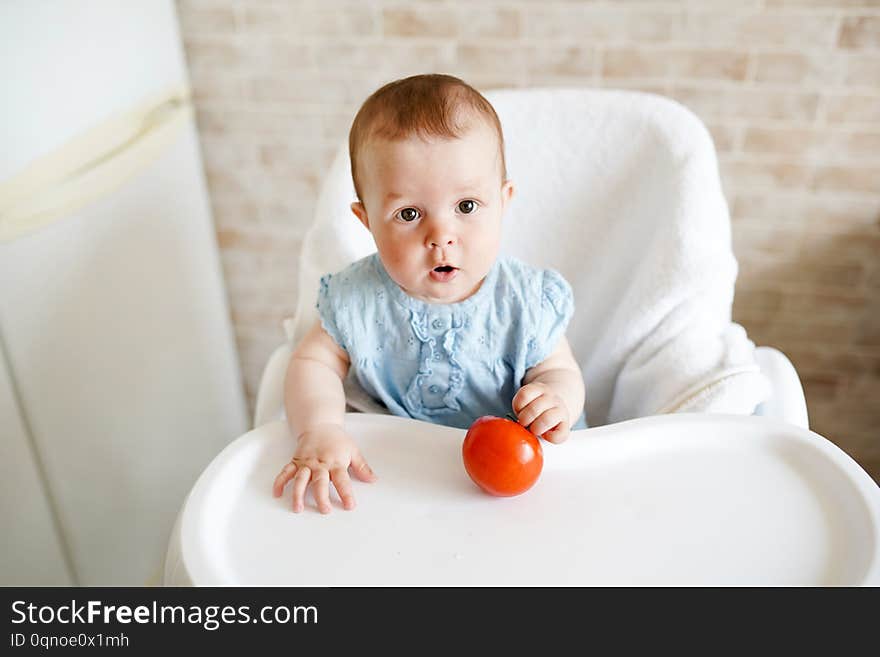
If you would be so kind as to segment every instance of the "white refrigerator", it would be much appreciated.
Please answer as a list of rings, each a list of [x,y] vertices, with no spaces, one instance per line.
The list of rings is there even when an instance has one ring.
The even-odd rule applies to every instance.
[[[156,581],[177,510],[200,472],[223,447],[246,429],[247,421],[240,374],[203,173],[176,13],[171,0],[65,2],[6,0],[0,5],[0,531],[3,537],[0,585],[142,585]]]

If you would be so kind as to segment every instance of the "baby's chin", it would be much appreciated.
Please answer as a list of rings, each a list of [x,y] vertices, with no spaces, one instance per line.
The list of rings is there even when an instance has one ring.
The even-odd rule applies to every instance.
[[[450,304],[465,300],[470,294],[459,292],[458,293],[450,292],[445,294],[430,290],[408,290],[404,288],[404,291],[411,297],[420,301],[431,304]]]
[[[434,304],[451,304],[461,302],[473,296],[478,290],[483,279],[481,278],[477,283],[466,283],[462,281],[456,281],[452,283],[446,283],[430,281],[411,290],[403,289],[408,295],[424,302]]]

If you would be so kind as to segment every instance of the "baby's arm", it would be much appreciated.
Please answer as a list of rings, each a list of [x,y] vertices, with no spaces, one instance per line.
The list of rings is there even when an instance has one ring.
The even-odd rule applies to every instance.
[[[354,498],[348,472],[349,465],[357,477],[364,481],[373,481],[375,477],[353,440],[344,430],[345,396],[342,382],[347,374],[350,363],[346,352],[338,346],[318,320],[291,356],[286,376],[284,394],[286,415],[291,434],[297,438],[296,450],[291,462],[284,467],[274,482],[273,494],[280,496],[287,481],[293,479],[293,508],[296,512],[303,510],[305,491],[310,483],[319,510],[323,513],[330,512],[329,485],[332,481],[346,509],[354,508]]]
[[[523,379],[523,385],[513,398],[512,406],[520,424],[529,428],[531,432],[551,442],[558,443],[564,441],[569,435],[571,426],[583,410],[585,398],[585,390],[581,372],[564,334],[554,352],[543,361],[527,371]]]
[[[294,437],[321,424],[334,424],[342,427],[345,410],[345,397],[342,382],[347,375],[350,363],[347,353],[339,346],[321,326],[320,321],[316,321],[291,356],[285,379],[284,398],[288,425]]]

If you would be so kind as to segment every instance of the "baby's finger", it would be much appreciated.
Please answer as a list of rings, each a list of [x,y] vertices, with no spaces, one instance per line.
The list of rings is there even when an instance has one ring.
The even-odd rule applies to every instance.
[[[543,434],[542,438],[552,443],[562,443],[570,436],[570,428],[569,423],[567,420],[560,423]]]
[[[514,412],[518,418],[522,410],[530,404],[535,399],[541,396],[543,392],[539,387],[527,384],[521,388],[515,395],[512,401],[512,407]]]
[[[525,427],[530,427],[536,419],[546,411],[553,407],[553,400],[547,395],[542,394],[536,398],[528,405],[519,412],[518,417],[518,423]],[[535,430],[530,428],[533,432]]]
[[[287,483],[295,474],[298,466],[292,462],[286,464],[274,481],[273,486],[273,495],[278,498],[283,492],[283,490]]]
[[[561,423],[566,420],[566,418],[563,410],[556,406],[542,413],[532,424],[530,429],[535,435],[543,437],[544,434],[554,428]]]
[[[331,473],[331,479],[342,502],[344,508],[349,510],[355,508],[355,502],[351,480],[346,468],[335,468]]]
[[[332,508],[330,503],[329,492],[330,475],[326,469],[321,468],[317,468],[314,473],[312,479],[312,493],[319,511],[323,514],[327,514],[331,512]]]
[[[293,511],[298,513],[302,511],[304,507],[305,490],[308,485],[311,475],[311,469],[306,466],[301,466],[294,477],[293,484]]]
[[[377,477],[364,458],[359,452],[355,452],[352,456],[350,466],[355,476],[362,481],[369,482],[375,481]]]

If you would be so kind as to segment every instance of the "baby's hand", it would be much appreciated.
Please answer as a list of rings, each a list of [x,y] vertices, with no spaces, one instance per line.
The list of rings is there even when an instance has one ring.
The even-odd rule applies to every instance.
[[[293,478],[293,512],[303,511],[306,487],[311,483],[313,496],[320,512],[325,514],[330,512],[329,483],[333,483],[345,509],[351,510],[355,505],[351,481],[348,474],[349,466],[357,478],[366,482],[375,481],[376,476],[366,462],[352,438],[338,424],[323,424],[303,433],[298,439],[295,453],[292,459],[275,479],[273,486],[274,497],[280,497],[287,482]]]
[[[512,406],[517,418],[518,423],[528,428],[534,434],[554,443],[560,443],[567,439],[570,432],[570,421],[569,412],[563,399],[547,384],[538,382],[523,385],[513,398]]]

